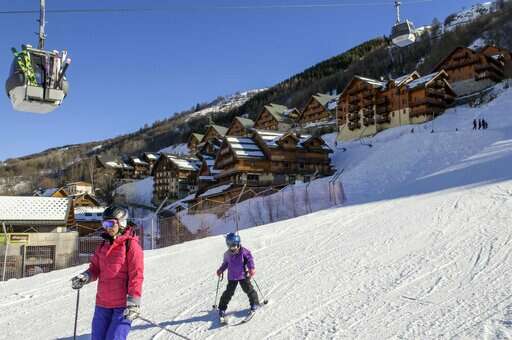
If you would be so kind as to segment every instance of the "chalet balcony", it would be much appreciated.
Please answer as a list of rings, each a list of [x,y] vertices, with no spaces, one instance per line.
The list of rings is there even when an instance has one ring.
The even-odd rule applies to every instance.
[[[347,105],[348,111],[353,112],[358,110],[358,106],[354,105],[348,105],[348,107]]]
[[[443,68],[446,70],[450,70],[458,68],[460,68],[468,66],[475,64],[479,62],[478,58],[468,58],[470,59],[466,59],[456,62],[452,62],[447,65]]]
[[[363,115],[364,117],[368,117],[369,118],[374,116],[374,114],[373,110],[365,109],[363,111]]]
[[[377,106],[378,105],[386,105],[388,102],[388,98],[386,97],[380,97],[378,98],[377,98],[375,102]]]
[[[371,90],[366,90],[362,92],[363,98],[367,99],[368,98],[372,98],[374,96],[374,92]]]
[[[361,99],[357,96],[349,96],[348,99],[349,104],[354,104],[359,102],[360,100]]]
[[[363,119],[363,123],[365,126],[369,126],[375,124],[375,120],[372,116],[372,118],[365,118]]]
[[[488,71],[495,72],[500,75],[503,76],[503,68],[500,67],[494,64],[487,64],[483,65],[479,65],[475,67],[475,71],[478,73],[480,73],[483,71]]]
[[[420,106],[422,107],[417,107],[412,109],[410,113],[410,117],[416,117],[424,115],[427,116],[436,116],[445,111],[441,108],[425,106]]]
[[[475,76],[475,80],[478,81],[482,80],[489,79],[495,82],[499,82],[503,80],[503,76],[490,71],[488,71],[479,73]]]
[[[471,56],[466,52],[462,53],[461,53],[453,55],[452,59],[458,61],[465,59],[471,58]]]
[[[390,119],[389,115],[378,115],[376,120],[377,124],[381,124],[390,123]]]
[[[374,105],[374,101],[370,99],[364,99],[362,102],[362,106],[365,107],[369,107]]]
[[[376,113],[378,114],[382,114],[389,113],[388,107],[386,106],[380,106],[376,108]]]
[[[360,119],[360,115],[357,113],[349,113],[348,115],[348,119],[351,121],[356,121]]]
[[[445,107],[446,105],[445,101],[437,98],[435,98],[428,97],[421,100],[413,102],[411,105],[413,108],[419,106],[425,105],[432,106]]]
[[[348,126],[350,130],[360,129],[361,128],[361,124],[358,122],[349,122]]]
[[[427,95],[437,97],[444,98],[445,96],[445,91],[440,89],[428,88],[426,90]]]

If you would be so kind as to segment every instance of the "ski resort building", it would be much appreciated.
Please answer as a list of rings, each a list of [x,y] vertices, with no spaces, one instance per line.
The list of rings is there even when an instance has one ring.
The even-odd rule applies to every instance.
[[[192,154],[193,154],[197,151],[197,147],[204,137],[204,135],[202,134],[196,133],[192,133],[189,138],[187,142],[187,146]]]
[[[265,130],[284,131],[288,131],[295,125],[296,121],[300,114],[298,110],[294,108],[290,109],[285,106],[271,103],[271,104],[264,106],[263,110],[260,113],[255,121],[254,128],[259,129]]]
[[[250,134],[251,130],[254,126],[255,122],[252,120],[247,118],[241,117],[235,117],[232,122],[231,125],[228,130],[226,135],[231,136],[246,136]]]
[[[448,82],[448,74],[442,70],[422,77],[416,72],[394,79],[385,82],[358,76],[354,77],[341,94],[338,104],[338,122],[340,129],[337,139],[345,141],[374,135],[383,130],[398,126],[422,123],[432,119],[443,111],[454,99],[455,93]]]
[[[478,92],[495,84],[503,80],[505,76],[505,64],[507,64],[507,69],[510,69],[510,63],[511,57],[510,52],[502,49],[490,46],[486,46],[478,51],[465,47],[457,47],[434,68],[435,73],[444,69],[448,73],[450,83],[458,97]]]
[[[180,156],[168,154],[161,154],[160,158],[155,164],[152,174],[154,179],[153,201],[157,204],[163,201],[166,197],[171,200],[177,200],[182,198],[197,190],[197,174],[200,166],[200,162],[197,158]]]
[[[142,179],[148,176],[149,175],[150,165],[145,161],[138,157],[129,157],[128,160],[127,164],[133,167],[133,171],[132,176],[133,179]]]
[[[206,173],[207,163],[203,163],[201,176],[209,173],[214,185],[199,191],[196,198],[195,209],[206,209],[219,204],[232,203],[239,197],[243,187],[249,188],[254,192],[260,192],[272,188],[278,188],[298,182],[308,182],[316,178],[328,176],[334,172],[331,166],[329,155],[332,151],[320,137],[302,136],[293,132],[285,132],[261,130],[253,130],[250,136],[225,136],[223,142],[212,167]]]
[[[307,103],[299,116],[297,120],[298,125],[302,127],[306,126],[308,124],[312,124],[322,122],[327,122],[336,119],[336,108],[337,104],[338,96],[318,93],[312,96]]]

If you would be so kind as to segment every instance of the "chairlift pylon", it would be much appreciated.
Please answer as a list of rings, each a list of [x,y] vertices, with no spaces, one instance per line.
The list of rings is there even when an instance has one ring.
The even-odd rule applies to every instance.
[[[40,0],[39,37],[39,41],[38,48],[34,48],[30,45],[23,45],[20,52],[13,48],[14,59],[10,71],[9,76],[5,83],[6,93],[10,100],[14,110],[23,112],[42,113],[47,113],[51,112],[61,105],[68,92],[68,82],[65,76],[67,69],[71,62],[66,51],[48,51],[44,49],[46,37],[45,30],[45,0]]]
[[[409,20],[401,21],[400,16],[400,7],[401,3],[399,0],[395,0],[396,16],[396,21],[391,31],[391,40],[394,45],[400,47],[404,47],[412,44],[416,42],[416,31],[413,23]]]

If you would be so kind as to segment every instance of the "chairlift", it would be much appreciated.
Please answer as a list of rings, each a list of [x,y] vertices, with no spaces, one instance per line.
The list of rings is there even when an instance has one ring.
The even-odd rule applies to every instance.
[[[402,22],[400,19],[400,7],[401,3],[399,0],[395,0],[396,14],[397,15],[396,22],[391,31],[391,37],[392,43],[396,46],[400,47],[404,47],[412,44],[416,42],[416,31],[414,25],[411,21],[407,20]]]
[[[44,50],[44,45],[46,37],[45,32],[45,0],[40,0],[40,10],[39,43],[38,48],[34,48],[30,45],[23,45],[21,51],[17,51],[13,48],[14,59],[12,63],[9,75],[5,85],[7,95],[11,101],[14,110],[25,112],[40,113],[42,114],[51,112],[61,105],[68,92],[68,82],[65,76],[68,67],[71,61],[68,57],[66,51],[61,52]]]

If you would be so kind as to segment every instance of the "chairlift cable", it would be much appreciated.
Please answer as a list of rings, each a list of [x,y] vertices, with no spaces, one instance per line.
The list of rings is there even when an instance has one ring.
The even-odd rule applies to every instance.
[[[390,1],[376,1],[372,2],[328,3],[306,4],[258,5],[206,6],[178,6],[156,7],[113,8],[88,8],[66,9],[46,9],[46,13],[67,14],[102,13],[120,13],[143,12],[161,12],[181,10],[227,10],[276,9],[303,9],[349,7],[378,6],[388,6]],[[0,14],[14,15],[17,14],[30,14],[39,13],[39,10],[0,10]],[[406,5],[432,2],[433,0],[412,0],[401,3]]]

